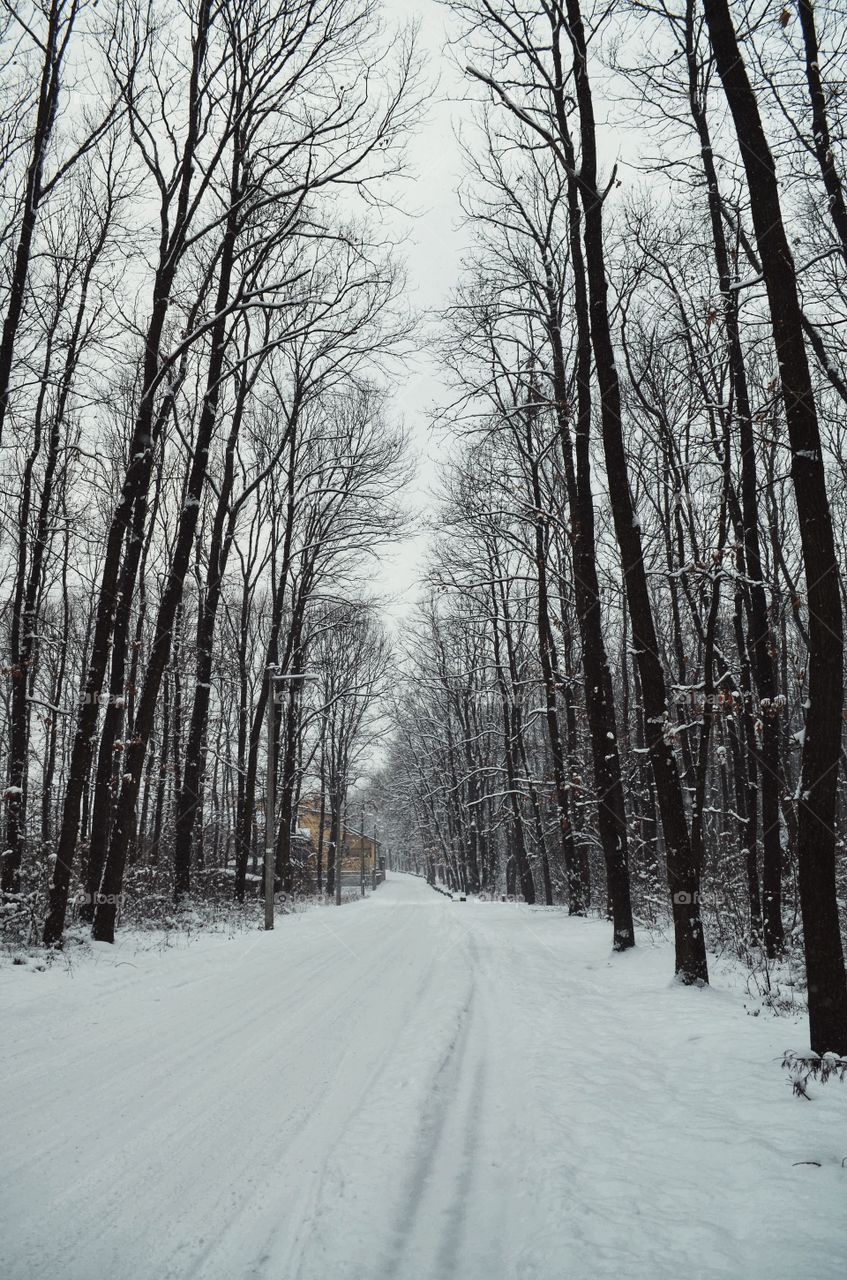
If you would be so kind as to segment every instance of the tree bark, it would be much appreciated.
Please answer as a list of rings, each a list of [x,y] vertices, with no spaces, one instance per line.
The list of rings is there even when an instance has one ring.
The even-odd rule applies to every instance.
[[[776,674],[772,655],[775,649],[764,584],[758,522],[758,481],[755,443],[746,366],[739,325],[738,291],[733,289],[729,253],[725,235],[721,199],[705,105],[702,99],[694,37],[694,0],[687,0],[686,21],[686,53],[689,81],[689,104],[697,133],[706,184],[713,248],[719,279],[740,448],[743,525],[744,574],[749,586],[749,634],[746,642],[754,659],[762,729],[762,750],[756,750],[755,735],[748,744],[754,749],[762,804],[763,892],[762,932],[767,954],[773,958],[783,946],[784,936],[782,918],[780,812],[781,769]],[[747,814],[755,832],[756,816],[752,806]],[[755,842],[749,852],[755,858]]]
[[[584,239],[593,349],[600,396],[602,433],[614,526],[619,547],[646,716],[647,737],[664,831],[674,926],[677,977],[685,983],[708,982],[708,971],[699,900],[700,880],[692,850],[677,762],[667,735],[667,694],[648,588],[640,530],[631,496],[621,417],[621,395],[610,328],[602,217],[603,197],[597,186],[596,133],[592,93],[588,74],[585,32],[578,0],[567,0],[568,32],[574,52],[574,77],[580,124],[581,158],[577,179],[584,216]]]
[[[814,1051],[847,1054],[847,986],[836,898],[835,867],[835,818],[842,724],[843,672],[843,627],[837,563],[818,419],[804,341],[795,267],[784,226],[775,166],[764,131],[758,105],[744,65],[727,0],[704,0],[704,11],[716,62],[734,123],[746,175],[756,240],[766,287],[792,457],[791,468],[805,570],[808,613],[809,655],[808,701],[800,789],[798,843],[799,886],[805,941],[811,1044]]]

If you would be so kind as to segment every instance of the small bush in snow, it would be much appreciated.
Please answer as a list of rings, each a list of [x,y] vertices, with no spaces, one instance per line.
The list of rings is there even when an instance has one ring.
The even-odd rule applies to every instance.
[[[793,1094],[810,1100],[807,1087],[810,1078],[824,1084],[834,1077],[843,1081],[847,1073],[847,1059],[832,1053],[820,1055],[813,1053],[800,1053],[793,1051],[785,1051],[782,1065],[789,1073]]]

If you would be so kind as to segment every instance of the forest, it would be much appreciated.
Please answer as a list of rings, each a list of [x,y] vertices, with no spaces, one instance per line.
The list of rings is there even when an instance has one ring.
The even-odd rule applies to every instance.
[[[350,824],[378,828],[389,864],[463,896],[516,900],[607,920],[613,950],[626,953],[640,928],[668,933],[681,984],[707,984],[713,954],[735,955],[774,1012],[798,989],[808,1001],[811,1050],[847,1057],[847,990],[842,939],[847,911],[844,613],[847,561],[847,22],[838,1],[448,0],[449,54],[461,91],[454,110],[464,171],[456,202],[468,252],[438,314],[418,314],[407,286],[396,209],[427,183],[405,157],[435,84],[414,29],[371,0],[5,0],[0,15],[0,756],[3,788],[0,940],[6,950],[62,946],[233,905],[258,926],[262,880],[273,879],[280,915],[292,898],[339,897],[341,832]],[[425,347],[444,389],[429,418],[439,474],[423,515],[415,508],[415,449],[401,404],[405,371]],[[427,551],[408,570],[416,591],[400,619],[387,608],[380,563],[426,525]],[[318,795],[329,839],[304,850],[298,807]]]

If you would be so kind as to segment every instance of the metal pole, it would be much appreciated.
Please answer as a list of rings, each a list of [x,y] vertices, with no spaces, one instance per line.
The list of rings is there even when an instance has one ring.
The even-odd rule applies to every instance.
[[[271,931],[274,927],[275,834],[276,777],[274,736],[275,732],[275,697],[274,668],[268,667],[268,705],[267,724],[268,732],[267,755],[265,830],[264,897],[264,928]]]

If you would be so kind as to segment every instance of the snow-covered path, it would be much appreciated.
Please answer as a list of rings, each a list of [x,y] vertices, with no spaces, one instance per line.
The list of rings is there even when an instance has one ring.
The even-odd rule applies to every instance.
[[[847,1089],[832,1083],[811,1104],[792,1098],[777,1062],[784,1048],[803,1045],[803,1029],[784,1020],[748,1018],[736,994],[676,988],[665,947],[612,958],[606,925],[504,904],[452,903],[413,878],[397,876],[365,902],[288,917],[273,934],[196,942],[186,949],[140,955],[105,949],[73,973],[0,972],[2,1124],[0,1131],[0,1276],[7,1280],[383,1280],[678,1280],[787,1280],[801,1274],[843,1280],[847,1261]]]

